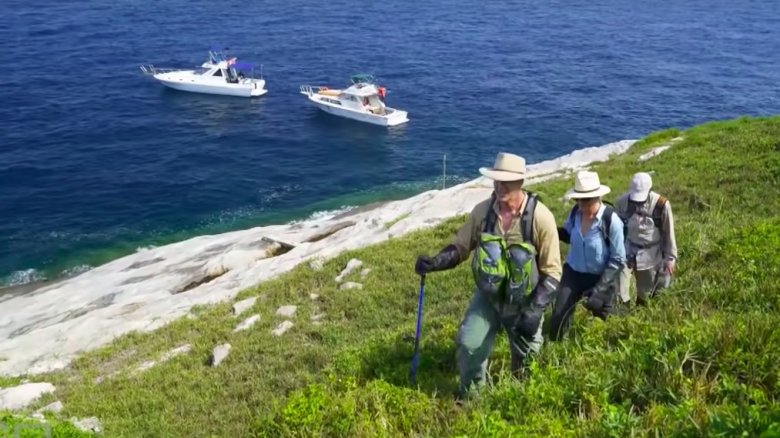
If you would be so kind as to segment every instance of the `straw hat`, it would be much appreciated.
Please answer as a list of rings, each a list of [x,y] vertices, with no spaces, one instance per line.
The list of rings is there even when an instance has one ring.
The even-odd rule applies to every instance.
[[[565,196],[569,199],[576,199],[600,197],[611,192],[610,188],[600,183],[599,177],[596,172],[588,171],[578,171],[575,177],[574,186],[572,189],[568,190]]]
[[[525,159],[517,155],[503,152],[499,152],[494,162],[494,166],[490,168],[482,167],[479,170],[482,175],[493,180],[506,182],[522,180],[525,178],[526,168]]]

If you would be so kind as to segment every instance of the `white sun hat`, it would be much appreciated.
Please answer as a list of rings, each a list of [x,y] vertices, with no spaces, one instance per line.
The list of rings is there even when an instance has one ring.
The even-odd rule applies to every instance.
[[[646,201],[652,186],[652,179],[649,173],[639,172],[634,174],[630,185],[630,193],[629,197],[631,201],[642,202]]]
[[[504,152],[499,152],[494,162],[494,166],[490,168],[482,167],[479,170],[482,175],[492,180],[505,182],[523,180],[526,173],[526,166],[525,159],[517,155]]]
[[[582,170],[576,174],[573,188],[568,190],[565,196],[568,199],[576,199],[600,197],[606,194],[610,193],[611,189],[607,186],[601,184],[598,174],[595,172]]]

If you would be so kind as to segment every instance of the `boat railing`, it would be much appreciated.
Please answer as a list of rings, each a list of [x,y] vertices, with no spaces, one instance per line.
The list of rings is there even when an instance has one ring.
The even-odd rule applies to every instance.
[[[186,69],[178,68],[162,68],[156,67],[150,64],[148,65],[141,65],[140,68],[145,75],[153,75],[161,73],[165,73],[177,71],[182,71]]]
[[[322,90],[327,89],[327,87],[319,86],[305,85],[301,85],[300,88],[300,92],[303,94],[308,95],[310,96],[318,93]]]
[[[311,96],[315,94],[328,94],[332,96],[337,95],[341,90],[331,88],[327,86],[300,85],[300,90],[301,94],[303,94]]]

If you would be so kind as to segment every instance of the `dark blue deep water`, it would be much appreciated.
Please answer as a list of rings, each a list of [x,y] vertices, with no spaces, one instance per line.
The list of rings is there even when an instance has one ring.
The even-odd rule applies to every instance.
[[[780,112],[780,2],[696,0],[447,1],[272,1],[10,0],[0,5],[0,41],[4,68],[0,78],[0,277],[5,284],[54,277],[146,247],[196,235],[303,218],[317,211],[405,196],[440,185],[441,160],[446,152],[449,184],[477,176],[477,167],[490,163],[498,150],[514,150],[533,163],[583,147],[642,136],[656,129],[691,126],[709,120]],[[139,64],[192,68],[204,61],[209,46],[228,47],[240,60],[262,63],[269,94],[253,99],[198,95],[164,89],[141,74]],[[390,90],[387,103],[409,111],[410,123],[397,129],[382,129],[321,114],[298,93],[299,84],[345,85],[351,73],[371,72]]]

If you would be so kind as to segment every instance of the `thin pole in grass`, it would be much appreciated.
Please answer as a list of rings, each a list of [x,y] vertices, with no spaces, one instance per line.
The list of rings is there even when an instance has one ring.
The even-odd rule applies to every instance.
[[[446,187],[446,152],[443,156],[443,170],[442,185],[442,189],[443,191]]]

